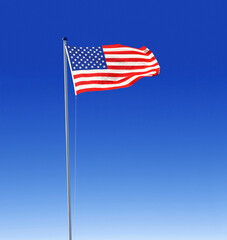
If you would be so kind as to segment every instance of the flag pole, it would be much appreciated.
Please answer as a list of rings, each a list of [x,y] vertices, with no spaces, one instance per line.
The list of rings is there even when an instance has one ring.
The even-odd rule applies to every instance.
[[[71,219],[71,203],[70,184],[70,171],[69,152],[69,133],[68,114],[68,92],[67,73],[67,62],[66,53],[65,46],[66,48],[67,38],[65,37],[61,40],[63,40],[63,44],[64,62],[64,89],[65,107],[65,130],[66,148],[66,159],[67,177],[67,189],[68,207],[68,226],[69,236],[69,240],[72,240],[72,236]]]
[[[74,178],[74,204],[75,202],[74,209],[74,216],[75,214],[74,220],[75,218],[74,230],[73,235],[74,233],[74,239],[76,239],[76,184],[77,182],[76,179],[77,181],[76,176],[76,172],[77,168],[76,163],[77,165],[76,158],[76,153],[77,147],[76,149],[77,141],[76,137],[77,133],[76,135],[77,125],[77,95],[75,95],[75,165],[74,169],[75,173]]]

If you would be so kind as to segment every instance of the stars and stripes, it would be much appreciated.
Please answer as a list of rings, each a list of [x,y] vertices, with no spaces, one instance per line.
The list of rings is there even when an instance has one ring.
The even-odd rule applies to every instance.
[[[66,51],[68,58],[73,80],[76,95],[83,92],[92,91],[97,91],[114,89],[118,88],[129,87],[141,78],[147,76],[154,76],[159,74],[160,67],[152,52],[148,48],[144,47],[138,49],[118,44],[114,45],[109,45],[94,47],[76,47],[66,46]]]

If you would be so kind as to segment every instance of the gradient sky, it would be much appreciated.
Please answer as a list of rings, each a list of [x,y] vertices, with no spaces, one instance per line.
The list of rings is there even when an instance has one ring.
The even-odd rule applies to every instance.
[[[92,46],[112,44],[121,44],[139,48],[144,45],[153,51],[161,67],[161,75],[141,79],[131,87],[117,90],[86,93],[80,94],[77,99],[77,154],[76,177],[76,208],[75,204],[75,193],[73,189],[73,239],[83,240],[227,240],[227,97],[226,44],[227,40],[226,15],[226,1],[202,0],[181,1],[123,0],[51,1],[3,0],[0,7],[1,43],[0,76],[0,240],[57,240],[68,239],[67,226],[67,207],[64,120],[63,58],[62,37],[67,35],[69,44],[73,46]],[[70,74],[68,74],[69,91],[70,145],[72,188],[75,189],[74,138],[75,126],[75,98]]]

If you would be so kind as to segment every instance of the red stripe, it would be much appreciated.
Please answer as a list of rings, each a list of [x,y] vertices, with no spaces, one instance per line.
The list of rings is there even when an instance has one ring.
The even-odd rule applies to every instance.
[[[118,84],[123,82],[127,80],[133,76],[129,76],[131,77],[126,77],[121,80],[115,81],[102,81],[98,80],[86,81],[76,82],[75,85],[76,87],[81,85],[96,84]]]
[[[155,71],[155,68],[154,70],[150,70],[145,72],[140,72],[124,73],[100,73],[102,72],[96,73],[88,73],[73,75],[74,80],[75,79],[83,77],[124,77],[138,75],[148,73],[152,71]]]
[[[119,44],[116,44],[112,45],[105,45],[101,46],[104,48],[102,49],[109,48],[127,48],[140,50],[144,51],[142,50],[148,49],[144,46],[142,47],[138,49],[139,48],[135,48],[123,45]]]
[[[151,59],[147,59],[135,58],[106,58],[106,62],[152,62],[155,58],[153,60],[153,56]]]
[[[112,45],[104,45],[101,47],[106,48],[113,48],[126,47],[126,46],[119,44],[116,44]]]
[[[152,67],[157,66],[158,66],[158,63],[154,63],[156,64],[145,66],[109,66],[108,64],[108,69],[119,69],[124,70],[143,69]]]
[[[146,53],[145,53],[134,51],[104,51],[104,54],[134,54],[137,55],[135,54],[147,56],[151,54],[152,53],[150,50]]]

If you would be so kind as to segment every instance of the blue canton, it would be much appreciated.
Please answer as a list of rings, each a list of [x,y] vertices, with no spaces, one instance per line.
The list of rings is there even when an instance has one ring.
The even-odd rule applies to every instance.
[[[71,63],[72,71],[81,70],[92,70],[103,69],[107,69],[104,52],[103,53],[103,48],[99,46],[100,47],[73,47],[67,46],[69,57]]]

